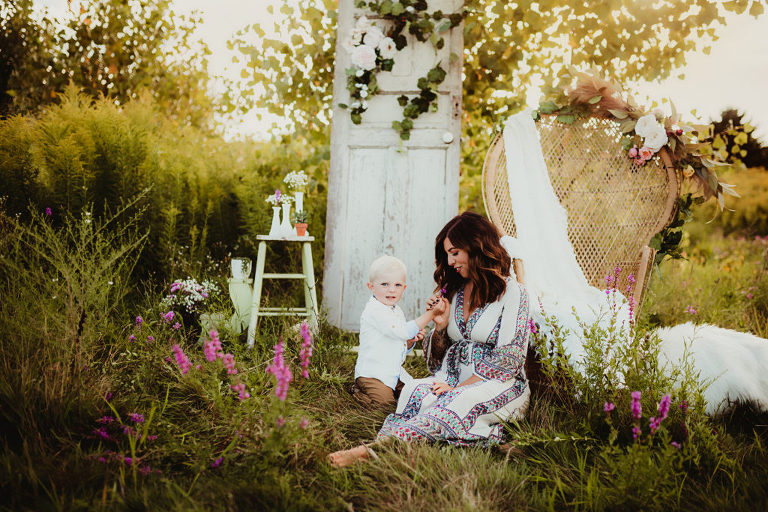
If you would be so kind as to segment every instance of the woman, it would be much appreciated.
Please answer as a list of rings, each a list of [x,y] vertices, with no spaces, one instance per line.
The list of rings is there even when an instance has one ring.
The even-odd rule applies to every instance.
[[[460,445],[487,445],[500,443],[503,432],[503,421],[520,418],[524,414],[530,393],[524,370],[529,334],[529,304],[526,289],[512,277],[512,260],[500,241],[500,236],[494,225],[478,214],[466,212],[450,220],[437,236],[435,250],[436,264],[435,281],[443,293],[437,292],[427,303],[436,310],[435,320],[436,328],[425,344],[429,368],[434,376],[415,380],[406,385],[400,395],[396,412],[387,417],[379,433],[377,442],[391,439],[437,441]],[[369,446],[363,446],[331,454],[329,460],[334,466],[342,466],[373,454]]]

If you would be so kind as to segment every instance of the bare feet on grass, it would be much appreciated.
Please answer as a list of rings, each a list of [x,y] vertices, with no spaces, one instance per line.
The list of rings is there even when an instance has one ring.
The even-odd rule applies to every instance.
[[[360,445],[351,449],[334,452],[328,456],[328,460],[333,467],[338,468],[344,467],[354,463],[354,462],[368,459],[375,455],[369,447],[365,445]]]

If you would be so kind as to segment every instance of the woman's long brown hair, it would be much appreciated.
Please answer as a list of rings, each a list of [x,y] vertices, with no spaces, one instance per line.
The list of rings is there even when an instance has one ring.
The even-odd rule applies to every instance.
[[[506,290],[506,279],[510,274],[511,258],[500,242],[500,234],[495,226],[483,216],[472,212],[464,212],[451,219],[438,234],[435,241],[435,255],[436,267],[434,278],[438,289],[445,288],[445,297],[452,299],[458,290],[465,285],[466,280],[448,264],[448,257],[444,247],[444,240],[448,238],[453,247],[466,251],[469,257],[468,278],[473,284],[472,292],[469,301],[469,309],[472,310],[485,304],[498,300]]]

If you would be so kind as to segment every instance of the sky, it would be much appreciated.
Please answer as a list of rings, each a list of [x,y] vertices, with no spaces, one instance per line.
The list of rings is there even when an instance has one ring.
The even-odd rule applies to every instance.
[[[746,118],[757,125],[757,135],[768,143],[768,15],[755,19],[745,14],[729,16],[727,25],[718,29],[720,39],[713,43],[710,54],[690,54],[684,67],[673,72],[670,78],[661,82],[625,84],[626,89],[638,91],[635,97],[639,104],[649,106],[652,101],[662,102],[663,98],[670,98],[679,112],[686,113],[695,110],[698,120],[707,122],[712,118],[719,120],[719,115],[725,108],[734,107],[746,113]],[[237,78],[241,69],[231,62],[236,53],[227,49],[226,44],[236,31],[248,24],[259,22],[266,31],[272,24],[272,17],[266,10],[265,0],[175,0],[175,12],[187,14],[197,10],[204,20],[198,31],[198,37],[205,41],[214,54],[210,56],[209,71],[214,74]],[[272,119],[260,121],[253,112],[225,122],[225,133],[230,138],[245,136],[265,138]],[[56,17],[65,15],[67,6],[67,0],[36,0],[35,5],[48,7],[50,14]],[[536,93],[527,96],[534,106]],[[214,90],[220,90],[222,84],[218,82],[213,84]],[[669,113],[669,107],[662,104],[661,108]],[[691,122],[695,118],[684,116]]]

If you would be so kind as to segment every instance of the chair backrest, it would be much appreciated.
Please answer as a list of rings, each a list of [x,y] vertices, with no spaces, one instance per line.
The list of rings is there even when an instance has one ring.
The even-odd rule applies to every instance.
[[[637,309],[641,307],[655,253],[648,245],[652,237],[670,223],[674,216],[677,198],[680,192],[680,182],[665,147],[652,160],[641,166],[635,163],[621,146],[622,134],[618,123],[611,120],[594,117],[568,124],[559,123],[552,117],[544,117],[536,123],[543,154],[554,190],[568,217],[568,235],[575,251],[577,260],[590,284],[601,289],[607,288],[605,279],[618,265],[622,270],[619,280],[619,290],[625,291],[630,273],[635,276],[634,296]],[[515,236],[515,226],[510,199],[503,139],[500,132],[492,141],[483,166],[483,197],[489,218],[503,233]]]

